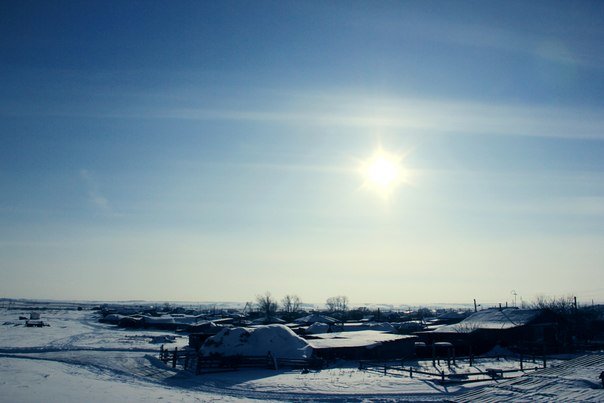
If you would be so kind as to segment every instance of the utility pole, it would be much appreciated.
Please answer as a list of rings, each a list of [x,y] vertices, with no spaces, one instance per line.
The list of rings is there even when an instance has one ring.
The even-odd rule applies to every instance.
[[[577,310],[577,298],[576,296],[572,297],[574,298],[574,309],[576,313]]]

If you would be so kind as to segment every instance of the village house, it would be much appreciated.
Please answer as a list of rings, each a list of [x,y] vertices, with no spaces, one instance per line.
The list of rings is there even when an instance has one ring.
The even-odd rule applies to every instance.
[[[563,344],[566,336],[563,320],[552,311],[538,309],[496,308],[478,311],[456,324],[440,326],[432,330],[416,332],[422,341],[429,345],[438,342],[449,342],[454,346],[458,354],[471,352],[478,354],[486,352],[498,345],[533,352],[537,351],[542,354],[544,348],[549,352],[557,351]]]

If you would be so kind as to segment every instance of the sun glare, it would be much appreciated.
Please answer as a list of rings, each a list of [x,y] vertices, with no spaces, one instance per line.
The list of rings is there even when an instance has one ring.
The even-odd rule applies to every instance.
[[[400,185],[406,181],[406,172],[402,164],[402,155],[392,154],[380,149],[372,156],[361,164],[361,172],[364,179],[364,183],[363,187],[376,191],[383,197],[387,197]]]

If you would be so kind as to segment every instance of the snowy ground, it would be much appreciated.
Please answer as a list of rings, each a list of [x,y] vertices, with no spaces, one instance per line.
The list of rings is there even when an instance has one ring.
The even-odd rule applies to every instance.
[[[410,378],[403,373],[390,372],[385,375],[379,370],[357,370],[357,363],[340,363],[332,368],[303,374],[299,371],[249,370],[195,376],[166,367],[156,358],[160,345],[155,338],[175,333],[147,330],[123,330],[111,325],[98,323],[94,311],[56,310],[40,311],[42,320],[49,323],[50,327],[28,328],[17,318],[28,315],[28,311],[0,309],[0,395],[3,401],[22,402],[125,401],[134,402],[151,400],[220,402],[260,400],[267,401],[440,401],[485,384],[475,383],[464,386],[443,386],[427,377],[417,376]],[[492,359],[480,362],[473,367],[461,363],[452,371],[459,372],[482,370],[489,367],[510,368],[516,366],[516,362]],[[186,346],[187,337],[179,336],[169,348]],[[415,363],[429,370],[433,370],[430,362]]]

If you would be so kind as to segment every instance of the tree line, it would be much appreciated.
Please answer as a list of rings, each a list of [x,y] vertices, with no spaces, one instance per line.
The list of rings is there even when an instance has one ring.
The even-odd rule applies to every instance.
[[[286,316],[290,316],[302,312],[302,301],[298,295],[292,294],[288,294],[283,297],[280,302],[269,292],[265,292],[264,294],[257,295],[254,305],[257,311],[268,317],[274,316],[279,312]],[[325,304],[328,312],[333,313],[343,313],[349,310],[349,300],[347,296],[341,295],[327,298]]]

